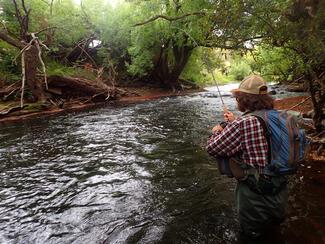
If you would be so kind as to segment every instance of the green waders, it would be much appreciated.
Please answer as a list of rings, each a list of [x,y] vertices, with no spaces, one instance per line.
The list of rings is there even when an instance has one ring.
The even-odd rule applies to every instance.
[[[279,224],[285,220],[285,212],[288,194],[287,196],[286,178],[283,176],[276,176],[266,179],[262,177],[257,178],[253,175],[248,175],[245,179],[239,180],[236,189],[236,205],[240,224],[244,235],[253,238],[257,238],[263,235],[269,227],[275,224]]]
[[[287,192],[287,181],[285,176],[270,176],[260,175],[257,170],[243,163],[236,157],[229,158],[223,157],[217,158],[219,170],[221,174],[225,174],[229,177],[235,177],[238,181],[236,189],[236,204],[239,220],[244,236],[251,238],[257,238],[263,236],[270,226],[279,224],[285,220],[285,213],[288,195]]]

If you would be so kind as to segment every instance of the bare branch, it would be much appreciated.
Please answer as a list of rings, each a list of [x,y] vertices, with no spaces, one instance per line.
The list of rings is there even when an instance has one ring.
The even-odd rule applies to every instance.
[[[25,13],[25,15],[28,15],[28,12],[31,10],[27,10],[26,6],[25,5],[25,1],[23,0],[21,0],[23,9]]]
[[[88,58],[92,61],[96,68],[98,68],[98,66],[94,60],[86,50],[79,44],[78,43],[78,47],[85,53]]]
[[[18,49],[23,49],[25,46],[25,44],[13,38],[6,33],[2,31],[0,31],[0,39],[1,39],[6,42],[15,47],[20,48]]]
[[[143,22],[133,25],[133,27],[141,26],[154,21],[160,18],[164,19],[168,21],[174,21],[178,20],[191,16],[205,16],[208,14],[205,12],[191,12],[193,13],[188,13],[180,16],[174,17],[172,17],[164,15],[158,15],[151,18]]]
[[[251,37],[240,40],[236,40],[238,41],[230,45],[221,44],[221,45],[217,43],[209,42],[203,42],[205,43],[199,42],[198,44],[199,46],[213,48],[229,49],[232,50],[241,48],[241,44],[242,44],[248,41],[259,39],[263,38],[263,36],[254,36],[256,37]],[[248,50],[252,50],[254,49],[248,48],[244,48],[243,49]]]
[[[15,57],[13,60],[13,63],[17,64],[16,63],[16,59],[27,50],[31,48],[29,47],[31,47],[33,42],[38,38],[34,36],[32,40],[20,50],[20,51]]]
[[[25,61],[25,52],[23,52],[21,57],[22,73],[22,78],[21,93],[21,108],[23,108],[24,92],[26,78]]]
[[[22,7],[24,11],[23,22],[23,32],[25,36],[28,31],[29,27],[29,16],[31,9],[27,10],[27,9],[25,5],[25,0],[21,0]]]
[[[15,7],[15,14],[20,26],[20,38],[27,41],[27,38],[26,38],[29,26],[29,15],[31,10],[27,10],[26,5],[25,7],[25,2],[26,1],[22,0],[21,1],[22,8],[24,12],[24,15],[22,15],[16,0],[12,0]]]
[[[41,31],[35,32],[35,35],[37,35],[43,32],[51,29],[55,29],[59,27],[46,27],[46,28],[39,30]]]
[[[22,28],[22,23],[23,23],[21,14],[18,7],[16,0],[13,0],[14,6],[15,6],[16,18],[17,18],[20,25]]]
[[[293,106],[287,109],[286,110],[286,111],[291,110],[299,106],[304,103],[308,100],[311,99],[311,96],[309,96],[303,100],[297,104],[296,104]]]
[[[40,46],[41,44],[47,48],[48,49],[45,45],[41,43],[41,41],[36,37],[35,33],[31,33],[31,34],[33,38],[34,40],[35,38],[35,45],[38,51],[38,54],[39,60],[42,66],[44,76],[44,80],[46,88],[47,91],[48,89],[48,84],[47,80],[46,67],[44,61],[43,63],[42,54],[41,48]]]

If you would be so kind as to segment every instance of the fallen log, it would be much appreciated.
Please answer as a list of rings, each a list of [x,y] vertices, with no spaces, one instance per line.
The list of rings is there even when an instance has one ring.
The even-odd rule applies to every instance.
[[[110,87],[102,81],[97,80],[90,80],[82,78],[67,77],[61,76],[49,76],[48,79],[49,92],[58,96],[58,95],[63,98],[87,97],[96,97],[96,101],[114,100],[116,97],[116,90]]]
[[[19,104],[19,106],[10,107],[6,109],[0,111],[0,117],[3,116],[8,115],[10,113],[15,112],[21,110],[22,110],[29,105],[24,105],[22,108]]]
[[[9,100],[10,96],[11,96],[20,90],[20,87],[19,82],[16,82],[8,86],[4,87],[3,86],[0,90],[0,98],[4,101],[5,101]]]

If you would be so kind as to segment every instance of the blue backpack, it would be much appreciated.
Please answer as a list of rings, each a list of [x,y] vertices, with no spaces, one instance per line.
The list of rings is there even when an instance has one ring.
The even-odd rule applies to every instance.
[[[248,114],[255,116],[263,126],[268,141],[269,153],[269,162],[265,168],[264,173],[267,175],[284,175],[293,174],[296,172],[299,162],[304,160],[309,148],[309,142],[306,137],[305,131],[297,126],[297,118],[285,111],[269,110],[262,110],[260,111],[255,111]]]

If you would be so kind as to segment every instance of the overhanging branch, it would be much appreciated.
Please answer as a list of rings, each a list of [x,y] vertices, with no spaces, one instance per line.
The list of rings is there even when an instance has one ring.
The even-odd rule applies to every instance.
[[[215,43],[211,42],[198,42],[198,45],[202,47],[214,48],[218,48],[225,49],[233,50],[241,48],[247,50],[253,50],[252,48],[242,47],[241,44],[246,43],[244,42],[265,38],[262,36],[254,36],[256,37],[251,37],[240,40],[232,44],[228,45],[224,44],[220,44],[216,42]]]
[[[204,16],[208,14],[205,12],[191,12],[193,13],[188,13],[180,16],[174,17],[172,17],[164,15],[157,15],[143,22],[135,24],[133,27],[141,26],[154,21],[160,18],[169,21],[174,21],[178,20],[191,16]]]
[[[37,32],[35,32],[35,35],[37,35],[45,31],[53,29],[57,29],[59,27],[52,26],[54,27],[47,27]]]

